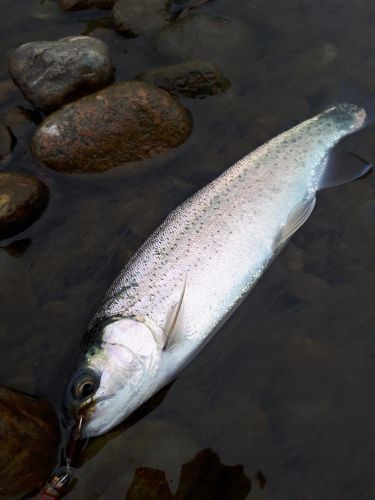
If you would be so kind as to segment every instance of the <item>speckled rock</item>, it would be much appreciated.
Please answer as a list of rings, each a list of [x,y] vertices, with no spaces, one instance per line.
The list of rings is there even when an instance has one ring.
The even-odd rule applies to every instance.
[[[12,148],[12,139],[10,131],[5,125],[1,124],[0,125],[0,162],[6,160],[9,156],[11,152]]]
[[[0,239],[10,237],[25,229],[35,221],[42,213],[48,202],[48,189],[45,184],[35,177],[11,173],[0,173]]]
[[[156,32],[166,24],[167,18],[167,0],[120,0],[114,5],[113,12],[114,23],[116,30],[130,37],[137,36],[145,32]]]
[[[0,386],[0,434],[1,438],[0,455],[0,498],[18,495],[17,498],[40,486],[48,477],[57,460],[57,455],[59,440],[59,427],[56,415],[50,404],[13,391]]]
[[[234,58],[234,54],[239,50],[243,50],[243,46],[249,47],[249,54],[251,53],[252,45],[251,36],[249,39],[249,33],[243,25],[222,18],[212,17],[206,14],[193,11],[182,18],[173,24],[165,27],[155,37],[154,42],[156,50],[163,55],[174,58],[187,59],[204,59],[209,60],[220,66],[224,63],[226,68]]]
[[[188,113],[170,94],[152,85],[141,82],[127,82],[113,85],[105,89],[66,106],[46,118],[34,135],[32,146],[32,151],[37,158],[51,168],[62,171],[70,171],[99,172],[124,163],[152,157],[159,153],[179,145],[185,141],[191,132],[191,125]]]
[[[110,9],[112,8],[116,1],[117,0],[59,0],[59,4],[62,9],[67,11],[76,10],[85,10],[93,8]]]
[[[113,76],[113,68],[108,49],[105,43],[92,37],[80,36],[73,36],[54,41],[30,42],[22,45],[11,54],[9,61],[9,73],[24,95],[34,106],[45,111],[50,111],[56,109],[62,105],[104,87],[109,84]]]
[[[226,90],[230,87],[230,82],[222,75],[217,67],[208,61],[189,61],[184,63],[148,70],[137,78],[143,81],[152,83],[174,95],[181,95],[192,98],[202,98],[220,93]]]

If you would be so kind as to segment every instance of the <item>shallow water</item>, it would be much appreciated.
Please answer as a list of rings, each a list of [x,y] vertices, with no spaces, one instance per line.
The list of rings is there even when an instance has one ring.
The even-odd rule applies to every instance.
[[[18,123],[14,128],[18,141],[10,164],[0,169],[35,174],[49,186],[52,195],[49,206],[39,221],[21,234],[1,245],[30,238],[24,255],[16,257],[0,250],[1,287],[0,296],[0,383],[53,401],[58,408],[69,365],[91,316],[114,277],[137,247],[175,206],[246,153],[274,135],[321,110],[338,95],[365,102],[365,93],[374,89],[375,5],[371,0],[355,0],[344,3],[338,0],[239,1],[217,0],[202,7],[200,11],[229,20],[237,37],[223,36],[222,44],[191,49],[194,57],[210,58],[233,83],[229,92],[203,100],[183,100],[194,119],[194,132],[188,141],[176,150],[139,166],[139,172],[127,174],[127,165],[99,175],[62,175],[38,164],[29,154],[29,139],[36,125],[18,122],[10,110],[17,106],[33,109],[16,90],[5,93],[1,81],[8,79],[5,58],[8,51],[26,41],[57,38],[89,31],[109,43],[119,81],[133,78],[146,69],[177,61],[177,57],[161,55],[147,37],[128,40],[111,30],[107,11],[64,13],[52,1],[26,0],[2,0],[3,14],[0,42],[3,63],[0,67],[0,110]],[[320,193],[313,215],[263,277],[256,288],[200,355],[182,372],[171,388],[129,427],[125,425],[91,442],[76,473],[78,481],[66,499],[124,499],[137,467],[148,467],[164,471],[173,491],[177,488],[182,465],[192,460],[202,449],[213,448],[223,465],[243,464],[243,474],[251,480],[251,492],[238,497],[254,500],[344,500],[375,499],[373,468],[375,457],[375,343],[374,328],[375,264],[375,177],[371,175],[355,183]],[[371,127],[347,141],[347,149],[375,162],[375,128]],[[193,499],[210,498],[196,490]]]

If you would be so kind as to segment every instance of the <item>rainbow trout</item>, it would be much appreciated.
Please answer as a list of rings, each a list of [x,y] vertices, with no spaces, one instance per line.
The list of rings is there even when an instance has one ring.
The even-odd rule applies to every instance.
[[[341,138],[363,127],[366,116],[365,110],[353,105],[343,104],[331,108],[276,137],[243,158],[173,211],[133,256],[108,291],[101,307],[91,322],[80,365],[69,382],[64,405],[72,415],[83,417],[83,437],[97,436],[113,428],[172,378],[201,348],[244,298],[288,240],[308,218],[314,208],[316,192],[320,189],[354,180],[367,172],[371,166],[353,158],[339,166],[329,160],[329,152]]]

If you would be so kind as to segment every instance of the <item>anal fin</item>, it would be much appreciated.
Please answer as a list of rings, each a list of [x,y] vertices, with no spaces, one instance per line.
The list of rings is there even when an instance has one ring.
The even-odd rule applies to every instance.
[[[329,155],[325,169],[319,183],[318,189],[324,189],[345,184],[360,178],[367,174],[373,166],[355,154],[341,151],[334,151]]]
[[[315,196],[312,198],[304,201],[296,206],[291,212],[288,217],[287,221],[280,231],[280,232],[274,243],[274,251],[276,252],[280,251],[283,246],[292,236],[306,221],[309,217],[313,210],[315,206],[316,199]]]

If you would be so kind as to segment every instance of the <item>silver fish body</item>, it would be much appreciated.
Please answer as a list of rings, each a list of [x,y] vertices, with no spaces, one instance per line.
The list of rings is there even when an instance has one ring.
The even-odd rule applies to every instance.
[[[330,109],[280,135],[246,156],[172,212],[131,259],[105,296],[103,304],[93,319],[91,327],[100,326],[99,341],[95,341],[84,357],[79,373],[84,373],[88,369],[98,373],[98,379],[92,390],[95,394],[78,395],[78,401],[86,398],[91,409],[85,421],[84,430],[86,436],[97,435],[107,431],[123,419],[176,374],[218,328],[254,285],[288,238],[308,216],[325,171],[329,151],[343,137],[362,127],[366,116],[363,109],[344,104]],[[299,207],[304,207],[301,217],[298,211]],[[288,232],[290,223],[294,227]]]

